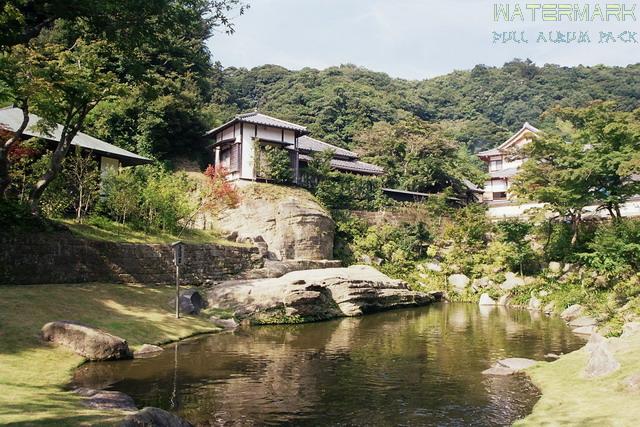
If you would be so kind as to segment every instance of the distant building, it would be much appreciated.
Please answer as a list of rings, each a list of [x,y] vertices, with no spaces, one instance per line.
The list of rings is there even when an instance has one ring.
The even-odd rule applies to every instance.
[[[362,175],[376,176],[384,174],[383,168],[359,160],[359,156],[355,153],[308,136],[309,132],[306,127],[289,122],[256,112],[238,115],[228,122],[206,133],[206,137],[214,141],[211,146],[214,152],[215,165],[224,167],[230,172],[229,179],[234,181],[243,180],[263,180],[267,177],[262,176],[254,158],[261,148],[268,145],[280,147],[288,152],[290,157],[292,174],[292,181],[297,184],[302,184],[305,178],[304,172],[314,153],[329,150],[333,150],[332,168],[338,171]]]
[[[508,202],[509,198],[509,190],[512,178],[517,174],[518,170],[525,160],[513,157],[515,151],[531,141],[534,135],[540,131],[526,121],[522,128],[501,145],[496,148],[477,153],[478,157],[487,164],[490,178],[485,184],[483,191],[483,200],[492,203]]]
[[[146,158],[81,132],[78,133],[71,142],[72,146],[80,147],[85,153],[93,155],[99,163],[101,173],[103,174],[110,170],[117,170],[122,166],[131,166],[152,163],[153,160]],[[52,146],[60,140],[63,130],[63,126],[57,124],[48,134],[38,129],[38,122],[42,119],[34,114],[29,114],[29,124],[23,133],[25,136],[39,138],[49,142]],[[12,107],[0,108],[0,128],[4,129],[11,132],[16,132],[19,128],[23,119],[23,113],[21,109]]]

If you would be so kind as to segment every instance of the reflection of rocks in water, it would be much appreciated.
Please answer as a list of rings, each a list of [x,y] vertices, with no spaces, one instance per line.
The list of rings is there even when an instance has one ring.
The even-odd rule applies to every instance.
[[[106,385],[133,396],[138,406],[155,406],[174,410],[187,419],[199,425],[256,425],[283,423],[299,425],[339,424],[398,425],[445,424],[454,421],[460,424],[505,425],[528,412],[537,399],[537,392],[522,378],[516,377],[503,381],[483,377],[480,373],[497,360],[506,357],[530,357],[537,359],[550,352],[565,352],[576,348],[578,342],[562,322],[555,323],[549,319],[533,322],[528,313],[511,310],[494,310],[485,318],[473,304],[446,304],[423,309],[410,309],[311,324],[255,327],[237,330],[232,333],[204,337],[179,344],[176,363],[175,347],[170,346],[156,358],[123,362],[85,365],[76,375],[78,385],[97,387]],[[507,330],[518,324],[521,332],[514,336]]]

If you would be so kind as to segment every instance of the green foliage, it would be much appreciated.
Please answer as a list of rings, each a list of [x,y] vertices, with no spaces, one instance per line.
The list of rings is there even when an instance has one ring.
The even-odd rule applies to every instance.
[[[587,244],[588,252],[578,253],[578,259],[601,274],[605,275],[610,278],[622,278],[631,272],[640,270],[640,222],[633,220],[623,220],[599,226],[593,240]]]
[[[380,266],[383,271],[397,277],[405,276],[413,269],[415,261],[425,257],[431,236],[424,223],[404,224],[398,226],[386,225],[369,227],[364,235],[355,240],[353,244],[354,252],[357,259],[368,257],[372,260],[378,258],[382,261]]]
[[[278,183],[291,183],[293,178],[293,170],[291,166],[291,160],[290,151],[282,147],[274,145],[267,145],[256,143],[255,148],[254,158],[256,173],[257,177],[265,178]]]
[[[473,160],[466,149],[448,137],[440,125],[431,124],[414,117],[410,117],[393,124],[382,122],[375,123],[371,128],[356,135],[354,139],[355,143],[366,159],[385,168],[384,186],[422,192],[439,192],[452,187],[454,194],[463,194],[468,190],[464,181],[468,179],[479,183],[485,181],[478,159]]]
[[[347,211],[333,211],[332,216],[336,225],[334,240],[334,257],[342,261],[344,265],[350,265],[357,262],[352,246],[355,241],[365,235],[368,229],[366,222],[351,214]]]
[[[450,222],[445,229],[444,237],[464,250],[468,249],[471,250],[484,246],[488,239],[488,233],[492,230],[492,226],[487,217],[486,212],[487,206],[478,204],[471,204],[454,212]]]
[[[188,219],[195,209],[188,193],[194,189],[194,185],[185,174],[173,174],[165,171],[160,168],[146,167],[139,167],[134,169],[126,169],[117,174],[111,174],[105,180],[103,188],[104,196],[101,201],[100,212],[117,221],[140,229],[176,232],[180,229],[183,222]]]
[[[221,73],[220,79],[227,102],[238,111],[253,110],[258,104],[262,112],[307,126],[314,135],[329,142],[346,148],[353,147],[354,137],[378,122],[396,123],[408,116],[415,116],[423,120],[441,123],[452,139],[475,150],[491,147],[506,140],[515,129],[519,129],[524,121],[540,125],[546,119],[541,115],[555,105],[570,107],[582,107],[594,100],[617,100],[623,110],[630,111],[640,106],[640,65],[636,64],[625,67],[585,66],[565,67],[549,64],[539,67],[529,61],[514,60],[499,67],[479,65],[468,71],[457,71],[435,78],[419,81],[410,81],[392,78],[385,74],[352,65],[345,65],[319,70],[305,68],[299,71],[290,71],[278,66],[266,65],[250,69],[229,67]]]
[[[49,221],[32,215],[27,204],[14,199],[7,199],[9,200],[0,199],[0,227],[1,233],[24,232],[37,232],[46,231],[55,228]]]
[[[383,194],[381,180],[376,177],[364,176],[338,172],[331,172],[314,187],[314,194],[319,201],[329,210],[336,210],[341,209],[373,211],[390,204],[390,200]]]

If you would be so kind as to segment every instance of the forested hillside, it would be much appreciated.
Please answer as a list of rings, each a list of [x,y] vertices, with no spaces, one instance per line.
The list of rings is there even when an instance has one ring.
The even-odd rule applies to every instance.
[[[337,144],[353,148],[354,136],[379,121],[394,123],[411,114],[429,122],[448,121],[447,127],[454,138],[477,150],[502,141],[526,121],[540,125],[542,112],[556,105],[578,107],[596,99],[616,100],[622,109],[628,110],[640,107],[640,64],[623,67],[562,67],[554,65],[538,66],[529,61],[514,60],[501,67],[476,66],[471,71],[458,71],[436,78],[420,81],[411,81],[392,78],[385,74],[347,65],[320,70],[308,69],[290,71],[278,66],[268,65],[252,69],[226,68],[221,75],[223,101],[228,110],[239,111],[257,109],[308,126],[315,135]]]

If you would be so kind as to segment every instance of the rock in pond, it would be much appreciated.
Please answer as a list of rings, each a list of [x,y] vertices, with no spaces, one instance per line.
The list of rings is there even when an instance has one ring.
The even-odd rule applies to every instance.
[[[580,327],[592,326],[596,326],[598,321],[594,318],[589,316],[584,316],[575,319],[569,322],[569,326],[577,328]]]
[[[500,296],[497,302],[497,305],[502,306],[508,306],[510,302],[510,298],[511,299],[509,294],[505,294],[505,295]]]
[[[83,404],[88,407],[100,410],[111,410],[134,411],[138,410],[133,399],[128,395],[122,392],[101,390],[86,388],[79,388],[74,390],[74,392],[84,397]]]
[[[199,314],[201,310],[205,308],[207,304],[206,301],[198,291],[194,289],[191,289],[183,291],[179,293],[180,313],[183,314]],[[175,307],[175,298],[172,298],[169,303],[170,307]]]
[[[497,305],[496,301],[490,297],[487,293],[483,293],[480,298],[479,301],[479,305],[484,306],[490,306]]]
[[[562,319],[568,322],[573,320],[577,318],[581,315],[583,311],[583,307],[579,304],[575,304],[570,306],[564,310],[562,312],[560,315]]]
[[[216,316],[212,316],[211,315],[210,320],[215,326],[222,328],[226,330],[229,330],[237,328],[239,326],[238,322],[237,322],[232,318],[223,319]]]
[[[579,327],[572,329],[572,332],[579,335],[586,335],[590,336],[591,335],[596,331],[596,327],[594,326],[581,326],[583,327]]]
[[[78,354],[92,361],[128,359],[133,356],[128,346],[127,341],[123,339],[96,328],[76,322],[66,321],[55,321],[46,324],[42,329],[42,335],[43,339],[69,348]]]
[[[134,352],[134,357],[137,358],[153,357],[164,351],[162,347],[154,345],[149,344],[145,344],[140,347],[140,349]]]
[[[161,409],[153,407],[146,407],[139,411],[126,417],[124,421],[118,425],[121,427],[192,427],[193,425],[187,421],[171,413]]]
[[[503,376],[512,375],[530,367],[534,365],[536,361],[530,359],[522,358],[506,358],[498,361],[490,368],[482,372],[482,374],[487,375],[492,375]]]
[[[409,290],[405,281],[391,279],[371,266],[352,266],[347,268],[333,268],[317,270],[306,270],[289,273],[279,278],[232,281],[223,282],[208,291],[207,296],[210,306],[235,311],[236,317],[252,319],[262,323],[267,316],[272,323],[288,323],[288,317],[298,320],[320,320],[344,316],[355,316],[371,312],[395,308],[425,305],[436,300],[435,295]]]
[[[527,308],[530,310],[535,311],[541,310],[542,306],[542,301],[541,301],[536,297],[534,296],[533,295],[529,301]]]

